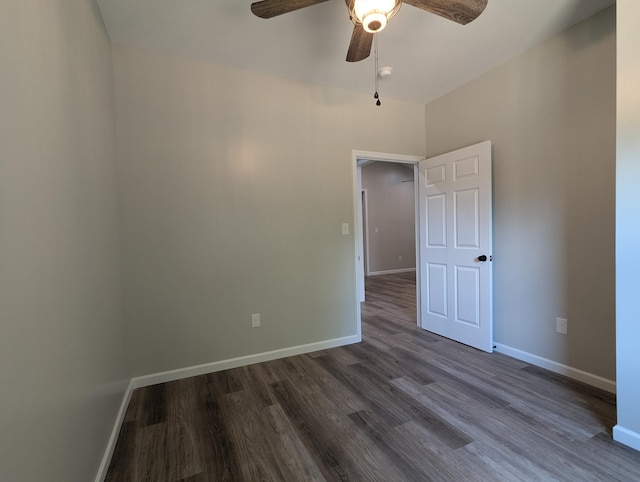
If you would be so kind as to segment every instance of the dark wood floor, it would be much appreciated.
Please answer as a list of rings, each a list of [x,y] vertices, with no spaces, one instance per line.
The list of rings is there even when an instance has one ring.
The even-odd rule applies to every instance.
[[[486,354],[416,328],[414,273],[377,276],[367,280],[367,301],[363,305],[363,343],[249,366],[140,389],[134,392],[107,477],[107,481],[293,481],[314,480],[397,481],[552,481],[640,481],[640,454],[612,441],[611,428],[615,423],[615,396],[499,354]]]

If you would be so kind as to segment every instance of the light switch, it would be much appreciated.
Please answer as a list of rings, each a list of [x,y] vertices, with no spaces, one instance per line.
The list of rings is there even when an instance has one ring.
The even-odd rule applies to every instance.
[[[349,233],[349,223],[342,223],[342,234],[344,235],[348,235]]]

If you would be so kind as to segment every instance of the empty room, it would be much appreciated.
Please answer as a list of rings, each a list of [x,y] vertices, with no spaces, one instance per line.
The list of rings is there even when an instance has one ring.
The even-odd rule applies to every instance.
[[[279,480],[640,480],[640,307],[640,260],[635,251],[640,229],[639,3],[632,0],[415,0],[376,2],[329,0],[0,0],[0,482]]]

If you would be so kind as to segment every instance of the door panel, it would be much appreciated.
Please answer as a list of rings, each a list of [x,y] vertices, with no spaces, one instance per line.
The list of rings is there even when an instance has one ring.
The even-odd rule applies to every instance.
[[[442,264],[427,263],[427,280],[426,285],[428,292],[428,302],[427,304],[430,315],[444,317],[445,319],[448,315],[447,275],[447,266]]]
[[[478,222],[479,218],[478,207],[478,189],[454,192],[455,242],[457,248],[478,248],[479,241],[478,238]]]
[[[491,142],[487,141],[482,143],[419,162],[420,175],[419,180],[420,206],[419,220],[421,271],[421,325],[424,329],[489,352],[493,351],[492,284],[491,255],[492,251],[491,158]],[[486,261],[482,261],[482,255],[486,255]]]
[[[442,248],[446,248],[446,200],[444,195],[437,194],[439,195],[428,196],[426,201],[427,203],[427,242],[429,247],[434,248],[438,247]]]
[[[480,301],[479,296],[480,292],[479,285],[479,270],[475,268],[456,266],[455,269],[456,276],[455,291],[456,300],[455,304],[456,308],[456,321],[476,326],[479,326],[479,309]]]

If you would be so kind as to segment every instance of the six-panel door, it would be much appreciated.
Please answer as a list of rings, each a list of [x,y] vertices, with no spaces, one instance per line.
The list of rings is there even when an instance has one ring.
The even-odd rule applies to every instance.
[[[492,258],[491,173],[491,142],[487,141],[482,143],[432,158],[420,162],[420,235],[422,267],[421,272],[422,328],[489,352],[493,350],[491,263]]]

